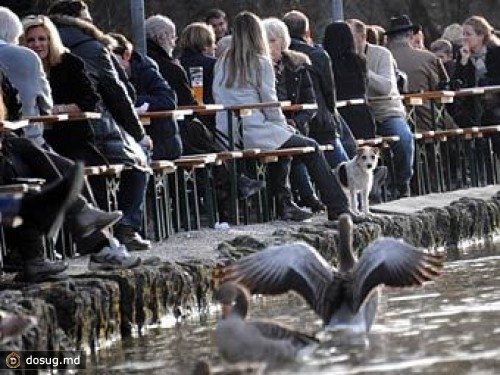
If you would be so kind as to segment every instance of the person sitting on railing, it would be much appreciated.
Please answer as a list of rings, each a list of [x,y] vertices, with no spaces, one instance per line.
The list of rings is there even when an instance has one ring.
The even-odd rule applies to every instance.
[[[500,85],[500,39],[494,35],[494,29],[485,18],[478,16],[471,16],[463,24],[463,45],[461,49],[459,58],[457,59],[454,79],[459,79],[464,83],[464,87],[475,87],[493,85]],[[496,125],[500,124],[500,94],[494,94],[482,102],[482,109],[478,109],[475,105],[476,98],[471,97],[459,99],[461,112],[457,113],[457,121],[461,127],[467,127],[481,125]],[[494,136],[494,146],[496,153],[500,152],[500,139]]]
[[[238,105],[254,103],[277,102],[274,72],[265,31],[260,20],[255,14],[248,12],[240,12],[235,19],[231,46],[223,57],[216,63],[213,90],[215,102],[227,105]],[[313,147],[316,151],[298,156],[307,165],[309,172],[320,192],[323,203],[327,206],[329,219],[336,220],[340,214],[349,211],[346,198],[341,189],[316,141],[298,134],[288,125],[280,107],[252,110],[251,114],[242,118],[242,140],[244,147],[257,148],[265,150],[285,149],[292,147]],[[310,213],[299,208],[292,200],[291,192],[287,182],[289,171],[281,162],[270,164],[271,190],[277,198],[278,206],[278,214],[282,219],[293,220],[303,220],[310,217]],[[228,120],[225,113],[217,113],[217,129],[228,138]]]
[[[410,196],[410,183],[413,169],[414,147],[413,135],[406,120],[406,111],[402,102],[398,97],[399,96],[395,71],[395,61],[391,53],[387,48],[367,43],[366,38],[366,26],[362,21],[354,19],[346,21],[351,28],[358,51],[362,51],[366,58],[368,86],[368,97],[385,96],[395,98],[378,102],[370,103],[376,120],[376,131],[378,135],[387,136],[399,136],[399,141],[391,143],[391,147],[394,154],[395,174],[395,181],[392,181],[394,194],[397,198]]]
[[[121,67],[108,48],[113,41],[94,25],[85,2],[78,0],[61,0],[52,4],[48,9],[48,13],[58,29],[63,43],[70,51],[84,60],[88,73],[103,101],[102,119],[93,122],[99,150],[111,164],[124,164],[128,167],[120,173],[120,187],[118,191],[118,208],[123,211],[123,219],[116,225],[114,235],[131,250],[146,250],[151,248],[150,241],[143,239],[139,232],[141,228],[148,175],[148,162],[145,151],[153,150],[153,143],[140,122],[132,101],[124,84],[120,79]],[[108,203],[103,179],[95,179],[92,181],[98,203],[102,206]]]
[[[287,27],[284,22],[276,18],[267,18],[262,21],[268,38],[270,53],[274,66],[274,71],[276,79],[276,86],[278,101],[289,101],[293,104],[299,104],[316,103],[313,84],[309,72],[311,65],[309,57],[303,53],[289,50],[290,38]],[[305,164],[299,160],[294,158],[291,165],[290,180],[292,191],[301,199],[296,201],[299,206],[309,207],[313,213],[324,211],[325,207],[316,195]],[[316,110],[307,109],[285,113],[289,125],[296,129],[297,133],[307,136],[309,135],[309,123],[316,114]],[[287,160],[279,160],[280,164]]]

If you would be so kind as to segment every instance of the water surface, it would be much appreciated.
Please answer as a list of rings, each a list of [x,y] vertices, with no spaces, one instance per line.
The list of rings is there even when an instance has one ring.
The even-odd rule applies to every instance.
[[[303,363],[289,365],[265,371],[271,374],[468,374],[483,375],[500,374],[500,258],[498,249],[487,248],[480,252],[476,249],[465,252],[449,252],[443,276],[436,281],[419,288],[395,289],[385,288],[377,317],[368,338],[367,347],[361,340],[354,341],[337,335],[326,341]],[[196,360],[203,359],[217,366],[224,365],[214,347],[213,334],[217,318],[216,313],[202,319],[194,318],[170,328],[157,328],[149,330],[146,335],[122,341],[110,348],[99,352],[97,365],[92,365],[88,371],[110,374],[189,374]],[[321,322],[300,299],[292,295],[278,298],[254,298],[250,313],[253,318],[270,317],[298,329],[309,332],[318,332],[321,328]]]

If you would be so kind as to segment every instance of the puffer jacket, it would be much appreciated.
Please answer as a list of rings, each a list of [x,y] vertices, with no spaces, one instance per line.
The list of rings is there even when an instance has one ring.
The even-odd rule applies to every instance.
[[[50,17],[57,27],[63,43],[73,53],[83,59],[90,77],[102,98],[104,106],[102,119],[92,122],[97,145],[110,162],[144,164],[144,156],[140,148],[133,140],[138,141],[142,140],[145,134],[144,129],[138,118],[131,100],[124,85],[120,80],[113,63],[111,55],[107,47],[112,44],[112,40],[104,35],[99,29],[89,22],[75,17],[55,15]]]

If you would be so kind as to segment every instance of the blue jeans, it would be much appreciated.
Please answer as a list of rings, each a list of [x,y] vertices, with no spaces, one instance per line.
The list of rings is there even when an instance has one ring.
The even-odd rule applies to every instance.
[[[336,168],[339,163],[346,161],[350,159],[340,139],[337,138],[330,141],[334,148],[334,150],[325,152],[325,157],[328,163],[332,169]]]
[[[393,182],[396,187],[400,187],[408,185],[412,176],[413,171],[414,153],[414,142],[413,135],[407,122],[403,117],[391,117],[382,122],[377,122],[377,134],[383,136],[399,136],[400,140],[398,142],[394,142],[391,147],[394,157],[395,181]]]

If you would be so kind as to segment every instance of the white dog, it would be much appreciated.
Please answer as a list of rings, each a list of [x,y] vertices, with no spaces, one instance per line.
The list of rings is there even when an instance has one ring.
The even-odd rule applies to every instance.
[[[350,208],[354,213],[359,214],[358,192],[361,196],[361,209],[364,214],[369,214],[369,196],[373,183],[373,172],[378,162],[379,154],[379,149],[374,147],[365,146],[358,148],[356,157],[348,161],[340,163],[335,170],[337,179],[341,187],[349,202]]]

